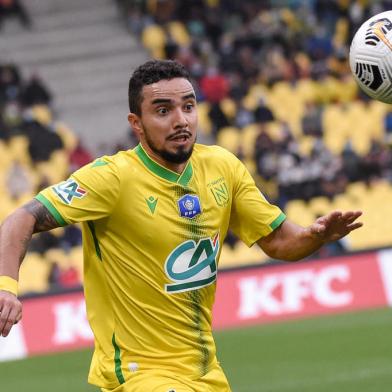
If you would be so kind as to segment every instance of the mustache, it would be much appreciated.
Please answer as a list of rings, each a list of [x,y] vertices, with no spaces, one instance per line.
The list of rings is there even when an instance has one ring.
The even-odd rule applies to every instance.
[[[171,140],[176,138],[179,137],[184,137],[182,136],[191,137],[192,135],[192,133],[190,131],[186,130],[181,130],[173,134],[168,136],[167,139],[167,140]]]

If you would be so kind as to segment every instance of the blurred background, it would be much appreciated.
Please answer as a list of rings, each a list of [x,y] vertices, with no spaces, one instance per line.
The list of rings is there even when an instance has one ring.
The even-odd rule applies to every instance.
[[[392,242],[392,171],[392,110],[390,106],[367,98],[359,89],[350,73],[348,61],[349,44],[356,29],[370,16],[392,7],[392,1],[302,0],[295,1],[153,0],[149,1],[71,0],[2,0],[0,4],[0,188],[1,195],[0,220],[16,207],[29,200],[42,188],[66,179],[70,173],[98,156],[133,147],[137,142],[127,124],[127,87],[130,74],[139,64],[152,57],[174,59],[184,64],[190,71],[199,101],[199,142],[224,146],[243,160],[267,198],[281,207],[289,218],[303,225],[308,225],[317,217],[333,209],[363,209],[365,226],[346,239],[321,250],[318,255],[326,256],[390,246]],[[81,284],[82,278],[81,233],[77,226],[35,236],[21,273],[21,293],[46,292]],[[265,261],[267,257],[256,247],[249,249],[230,234],[223,249],[221,268]]]
[[[289,218],[304,226],[333,209],[359,209],[364,211],[364,227],[343,240],[323,248],[306,263],[311,263],[318,258],[358,255],[389,249],[392,245],[392,107],[370,99],[360,91],[351,74],[348,61],[349,46],[356,29],[370,16],[392,8],[392,1],[352,0],[91,0],[0,0],[0,219],[31,198],[44,187],[66,179],[70,173],[99,156],[134,147],[138,143],[127,123],[127,91],[130,74],[139,65],[150,58],[173,59],[185,65],[190,72],[199,104],[199,142],[220,145],[235,153],[245,163],[263,194],[283,209]],[[77,225],[35,235],[21,270],[20,291],[24,298],[81,290],[83,279],[81,232]],[[223,246],[220,269],[229,269],[275,263],[255,247],[249,249],[230,234]]]

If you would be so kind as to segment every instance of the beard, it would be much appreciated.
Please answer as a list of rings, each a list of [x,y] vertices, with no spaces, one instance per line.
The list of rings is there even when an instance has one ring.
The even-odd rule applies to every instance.
[[[151,150],[156,154],[166,161],[171,163],[178,164],[185,163],[191,156],[194,148],[195,140],[188,149],[184,145],[184,147],[180,146],[177,151],[173,152],[163,149],[158,148],[153,141],[149,136],[148,130],[144,127],[145,140]]]

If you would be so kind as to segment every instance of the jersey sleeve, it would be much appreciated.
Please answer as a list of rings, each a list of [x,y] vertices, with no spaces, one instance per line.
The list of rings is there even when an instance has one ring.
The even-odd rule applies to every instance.
[[[233,199],[230,223],[230,228],[246,245],[251,246],[259,239],[269,234],[278,227],[286,218],[285,214],[276,206],[269,203],[257,187],[253,179],[243,163],[234,157],[234,180]]]
[[[120,180],[116,164],[107,157],[103,157],[83,167],[71,175],[69,179],[47,188],[41,191],[35,198],[43,204],[48,209],[59,225],[63,226],[70,224],[79,222],[97,220],[108,216],[114,208],[118,199],[120,190]]]

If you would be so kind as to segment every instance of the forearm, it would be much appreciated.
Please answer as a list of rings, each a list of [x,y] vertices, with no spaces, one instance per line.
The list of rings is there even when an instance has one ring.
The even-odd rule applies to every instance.
[[[258,244],[271,258],[288,261],[296,261],[304,258],[316,252],[324,243],[324,241],[316,235],[308,228],[304,228],[291,222],[286,221],[270,236],[265,237],[258,241]]]
[[[18,281],[19,267],[25,255],[34,230],[36,220],[34,216],[22,208],[20,208],[6,218],[0,227],[0,276],[8,276]]]

